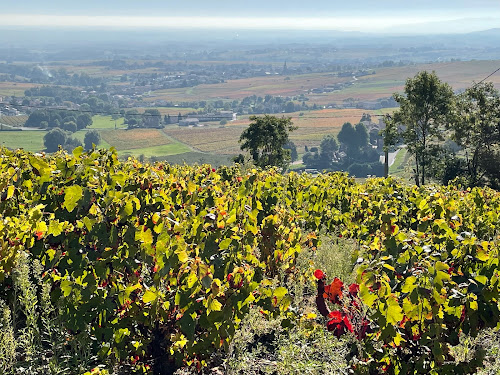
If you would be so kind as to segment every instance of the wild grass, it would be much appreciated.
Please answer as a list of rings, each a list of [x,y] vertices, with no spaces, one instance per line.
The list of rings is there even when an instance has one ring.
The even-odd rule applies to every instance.
[[[0,375],[16,375],[21,374],[38,375],[81,374],[97,364],[96,343],[91,340],[86,330],[76,335],[71,335],[64,327],[58,304],[50,299],[50,284],[42,279],[43,267],[39,261],[31,259],[27,253],[20,253],[12,277],[12,289],[2,292],[0,300]]]

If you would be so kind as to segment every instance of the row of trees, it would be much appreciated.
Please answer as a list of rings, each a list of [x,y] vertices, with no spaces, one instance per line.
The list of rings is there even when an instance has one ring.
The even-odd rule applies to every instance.
[[[320,149],[305,154],[303,160],[307,167],[312,168],[336,170],[347,170],[356,175],[361,176],[369,174],[382,175],[384,167],[378,161],[379,157],[378,152],[369,145],[369,136],[365,126],[361,123],[355,126],[346,122],[338,136],[340,147],[334,136],[328,134],[321,142]],[[261,117],[253,116],[249,117],[252,122],[248,128],[242,132],[240,137],[241,149],[249,152],[254,164],[261,167],[274,166],[286,168],[290,162],[297,158],[296,146],[289,140],[289,133],[296,129],[290,118],[265,115]],[[244,162],[244,156],[240,154],[234,161]]]
[[[61,128],[72,133],[86,128],[93,124],[92,116],[88,113],[82,113],[78,114],[73,111],[63,110],[36,110],[30,114],[25,124],[26,127],[47,128]]]
[[[82,146],[82,143],[77,139],[72,137],[70,133],[62,129],[58,128],[54,128],[46,133],[44,137],[44,145],[47,152],[54,152],[58,150],[60,146],[69,151],[71,151],[77,147]],[[90,130],[85,134],[84,141],[85,149],[88,150],[92,149],[94,143],[96,145],[100,144],[101,138],[99,132],[96,130]]]
[[[413,176],[417,185],[424,185],[429,178],[439,180],[446,184],[454,179],[466,186],[489,186],[497,189],[500,188],[500,94],[491,83],[479,83],[459,94],[455,94],[450,86],[439,79],[436,74],[424,71],[407,80],[403,94],[395,94],[395,98],[401,108],[386,118],[386,127],[384,135],[386,149],[399,143],[405,143],[409,152],[414,158]]]
[[[336,139],[333,135],[328,135],[323,138],[319,148],[306,153],[303,157],[303,161],[307,168],[313,168],[321,170],[347,170],[351,175],[361,176],[372,175],[383,176],[383,166],[379,161],[379,153],[374,149],[370,143],[370,137],[365,126],[361,122],[354,126],[348,122],[343,125]]]

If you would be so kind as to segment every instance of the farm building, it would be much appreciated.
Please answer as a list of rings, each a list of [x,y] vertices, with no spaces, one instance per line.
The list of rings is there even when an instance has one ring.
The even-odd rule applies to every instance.
[[[188,118],[179,121],[179,126],[198,126],[200,121],[199,120],[198,118]]]

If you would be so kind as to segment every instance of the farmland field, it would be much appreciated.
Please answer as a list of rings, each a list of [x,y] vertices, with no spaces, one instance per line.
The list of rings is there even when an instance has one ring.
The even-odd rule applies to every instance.
[[[120,154],[128,154],[137,156],[142,155],[146,157],[157,157],[175,155],[186,153],[192,151],[189,147],[183,144],[179,143],[170,143],[156,146],[139,148],[134,148],[130,149],[120,150]]]
[[[97,115],[92,117],[93,123],[92,125],[87,128],[89,129],[115,129],[115,120],[113,120],[111,116],[107,116]],[[116,120],[116,124],[117,128],[121,128],[125,127],[124,124],[124,118],[121,118]]]
[[[171,114],[169,115],[171,116],[177,116],[180,112],[182,116],[189,113],[198,111],[200,109],[188,107],[179,107],[173,106],[175,107],[137,107],[133,109],[136,109],[141,113],[148,109],[157,109],[163,117],[163,115]]]
[[[237,154],[239,150],[238,140],[244,128],[233,126],[231,127],[219,127],[215,128],[211,127],[201,127],[197,128],[181,127],[169,127],[164,130],[167,135],[200,151],[218,154]]]
[[[300,117],[299,112],[283,114],[284,117],[291,117],[293,122],[298,128],[290,134],[290,139],[300,148],[306,146],[318,146],[324,136],[329,134],[336,135],[340,130],[342,126],[345,122],[358,123],[364,113],[374,114],[381,111],[371,111],[359,109],[324,109],[324,110],[304,112]],[[208,126],[196,128],[172,126],[165,128],[165,133],[177,140],[203,152],[233,155],[241,152],[238,141],[242,131],[251,123],[247,115],[238,120],[230,122],[224,127],[214,127]],[[376,121],[376,117],[372,120]]]
[[[41,86],[41,85],[29,83],[9,82],[0,82],[0,96],[24,96],[24,91],[33,87]]]
[[[173,142],[165,136],[159,129],[133,129],[131,130],[105,130],[101,132],[102,138],[108,143],[113,146],[118,150],[127,150],[145,148],[156,146],[162,146]]]
[[[23,126],[26,122],[29,116],[25,115],[19,115],[17,116],[0,116],[0,123],[3,124],[15,127],[19,126]]]
[[[84,140],[87,130],[82,130],[71,134],[70,136],[77,139],[84,145]],[[113,145],[111,145],[102,138],[102,136],[101,135],[101,140],[97,148],[104,148],[108,149]]]
[[[332,103],[340,103],[344,100],[350,98],[361,100],[372,100],[390,97],[393,93],[402,91],[406,79],[413,76],[420,70],[435,71],[443,81],[448,82],[455,90],[467,88],[475,81],[479,81],[498,67],[499,61],[470,61],[466,62],[454,62],[423,64],[399,67],[382,68],[376,69],[375,74],[359,77],[354,81],[349,77],[338,77],[331,73],[315,73],[286,77],[279,75],[272,75],[247,79],[231,80],[218,84],[208,84],[185,88],[171,89],[154,91],[153,96],[144,100],[151,101],[160,99],[178,101],[191,101],[225,99],[241,99],[250,95],[264,96],[268,94],[278,96],[293,96],[301,94],[307,94],[310,90],[337,83],[353,82],[350,86],[344,89],[328,93],[318,94],[309,93],[309,103],[324,105]],[[490,80],[500,86],[500,77],[494,75]]]
[[[28,151],[34,152],[38,152],[44,149],[43,141],[43,137],[46,133],[43,131],[5,131],[0,133],[0,145],[13,149],[22,148]]]
[[[220,84],[206,84],[193,87],[154,91],[154,97],[144,100],[154,100],[161,99],[177,101],[209,100],[212,99],[239,99],[252,95],[263,96],[267,94],[278,96],[291,96],[305,93],[310,89],[330,84],[349,81],[350,77],[337,77],[330,73],[323,73],[319,74],[311,74],[291,76],[287,80],[285,76],[277,75],[235,80],[231,80]]]

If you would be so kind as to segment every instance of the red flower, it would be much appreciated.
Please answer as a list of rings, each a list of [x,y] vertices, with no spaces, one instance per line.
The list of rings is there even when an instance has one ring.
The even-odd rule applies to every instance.
[[[37,231],[36,230],[35,235],[37,238],[37,240],[40,240],[43,236],[44,233],[41,231]]]
[[[331,284],[325,286],[325,298],[326,298],[333,303],[340,303],[340,299],[341,299],[343,294],[342,291],[343,287],[343,283],[340,279],[336,278],[335,278]]]
[[[212,168],[212,172],[216,172],[216,169],[214,168]]]
[[[323,271],[319,269],[317,269],[316,271],[315,269],[314,276],[319,280],[320,280],[326,277],[325,276],[325,275]]]

